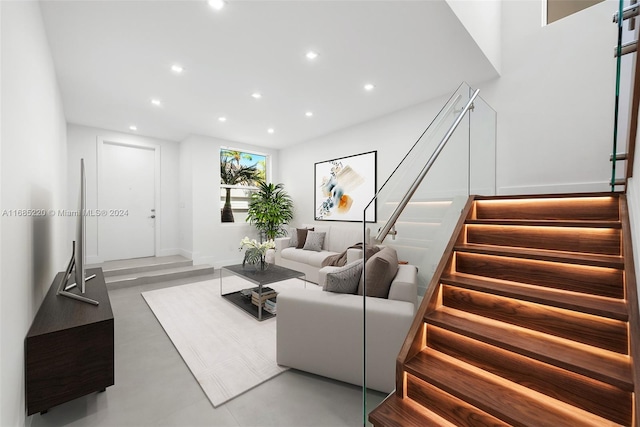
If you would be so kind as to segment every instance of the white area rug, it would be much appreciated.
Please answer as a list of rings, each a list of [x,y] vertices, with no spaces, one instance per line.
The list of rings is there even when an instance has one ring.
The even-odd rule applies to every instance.
[[[216,279],[142,293],[142,295],[211,402],[216,407],[287,370],[276,363],[276,317],[261,322],[220,296],[220,279]],[[251,287],[251,283],[235,276],[223,278],[224,293]],[[297,278],[268,285],[278,292],[289,287],[303,288],[305,283]]]

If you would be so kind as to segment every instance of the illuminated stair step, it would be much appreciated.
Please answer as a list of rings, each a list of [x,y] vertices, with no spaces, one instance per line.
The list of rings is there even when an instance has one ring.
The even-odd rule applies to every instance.
[[[480,198],[476,199],[475,219],[514,219],[537,220],[564,220],[615,221],[619,220],[619,209],[617,197],[609,196],[579,197],[542,196],[525,198],[510,197],[494,198],[487,200]]]
[[[443,305],[447,307],[552,335],[623,354],[628,353],[627,334],[627,326],[625,322],[543,305],[456,287],[445,284],[441,289]]]
[[[428,324],[427,337],[427,346],[432,349],[531,389],[621,424],[630,426],[633,394],[604,383],[510,352],[492,346],[445,330]]]
[[[628,321],[628,314],[623,300],[596,296],[575,292],[513,282],[496,279],[488,279],[478,276],[461,273],[449,273],[441,278],[441,283],[491,294],[518,299],[576,311],[623,321]]]
[[[490,278],[516,282],[595,295],[612,298],[624,298],[624,273],[622,269],[567,264],[520,258],[515,258],[508,256],[499,256],[466,252],[456,252],[455,257],[455,272],[463,273]]]
[[[425,316],[425,322],[455,333],[564,369],[578,374],[587,376],[627,391],[633,391],[633,384],[629,357],[616,353],[573,342],[560,338],[467,313],[445,307],[441,307],[436,311]]]
[[[621,244],[621,230],[617,228],[604,228],[529,226],[467,224],[466,235],[467,243],[474,244],[561,251],[620,256]]]
[[[545,425],[561,427],[594,426],[592,427],[613,426],[618,424],[541,394],[481,370],[431,349],[425,349],[406,364],[407,378],[407,394],[409,398],[419,402],[425,391],[424,383],[428,383],[450,394],[511,425],[519,426],[536,425],[542,420]],[[475,425],[461,423],[458,425]]]

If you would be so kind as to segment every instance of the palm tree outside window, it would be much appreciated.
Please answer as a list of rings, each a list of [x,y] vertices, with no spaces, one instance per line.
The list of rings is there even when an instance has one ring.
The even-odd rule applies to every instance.
[[[248,203],[253,192],[257,190],[259,182],[266,182],[267,169],[266,171],[267,158],[265,155],[224,148],[220,150],[220,171],[221,183],[220,187],[221,219],[222,222],[235,222],[235,216],[243,216],[237,220],[244,222],[244,218],[248,209]]]

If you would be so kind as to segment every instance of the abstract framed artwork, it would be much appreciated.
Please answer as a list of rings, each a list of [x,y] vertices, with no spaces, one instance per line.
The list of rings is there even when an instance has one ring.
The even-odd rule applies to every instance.
[[[377,182],[377,151],[372,151],[355,155],[315,163],[315,181],[314,198],[315,220],[336,221],[362,221],[364,210],[376,194]],[[376,207],[375,203],[366,211],[366,222],[376,222]]]

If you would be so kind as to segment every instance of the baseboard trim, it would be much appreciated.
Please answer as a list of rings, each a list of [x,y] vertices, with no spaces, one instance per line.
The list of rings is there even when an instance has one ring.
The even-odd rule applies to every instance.
[[[165,256],[182,255],[183,256],[180,249],[176,248],[170,248],[166,249],[161,249],[156,256],[161,257],[161,256]]]

